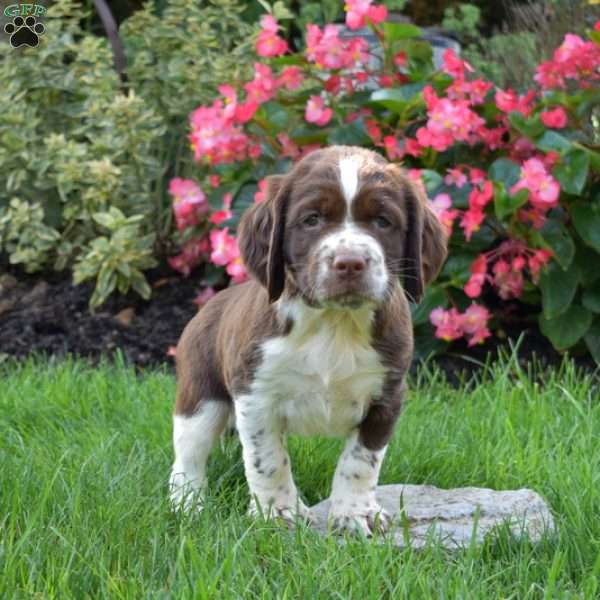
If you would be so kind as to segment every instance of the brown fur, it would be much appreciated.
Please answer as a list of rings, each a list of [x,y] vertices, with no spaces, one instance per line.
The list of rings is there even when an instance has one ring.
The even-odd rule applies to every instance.
[[[230,401],[234,397],[249,390],[253,375],[261,359],[259,346],[267,339],[288,334],[293,325],[290,321],[281,322],[272,303],[281,297],[301,296],[311,306],[319,303],[312,293],[311,283],[317,264],[312,252],[320,238],[338,227],[343,219],[346,205],[340,189],[337,167],[340,157],[358,154],[365,157],[365,166],[361,170],[361,185],[352,205],[354,221],[378,240],[384,250],[391,283],[387,300],[376,311],[371,342],[388,370],[381,398],[372,398],[372,404],[359,429],[361,440],[368,449],[379,449],[387,443],[400,409],[405,375],[410,363],[413,344],[409,305],[406,297],[417,300],[421,298],[424,286],[436,276],[445,258],[447,241],[445,231],[428,205],[424,194],[395,166],[376,154],[357,148],[333,147],[314,152],[299,162],[288,175],[272,177],[269,181],[267,201],[249,209],[242,218],[239,237],[240,250],[245,263],[255,280],[225,290],[213,298],[186,327],[177,349],[178,390],[175,414],[192,415],[203,400]],[[317,210],[322,221],[318,227],[305,226],[306,215]],[[383,212],[389,220],[390,227],[381,228],[373,224],[373,218]],[[395,282],[401,276],[404,292]]]

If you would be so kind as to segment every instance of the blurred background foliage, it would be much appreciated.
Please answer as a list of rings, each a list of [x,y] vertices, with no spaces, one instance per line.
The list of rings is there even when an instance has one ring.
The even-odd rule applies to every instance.
[[[127,59],[126,81],[115,74],[111,49],[92,0],[49,2],[45,34],[39,47],[4,53],[0,62],[0,171],[5,178],[0,189],[0,265],[7,262],[29,272],[47,269],[73,269],[76,281],[95,278],[97,289],[93,304],[100,304],[113,290],[126,291],[131,287],[146,297],[150,293],[143,272],[170,253],[175,238],[167,186],[172,177],[190,175],[193,171],[186,145],[189,113],[199,105],[212,102],[219,84],[247,78],[255,59],[252,46],[259,18],[269,6],[262,0],[150,0],[113,0],[108,3],[118,24]],[[511,0],[507,2],[432,0],[383,0],[396,17],[426,26],[435,25],[458,39],[469,62],[499,86],[519,89],[530,80],[535,65],[549,56],[566,32],[579,33],[599,16],[600,7],[585,0]],[[343,21],[342,0],[276,0],[276,13],[291,17],[281,20],[290,43],[300,39],[305,23]],[[128,259],[115,261],[120,251]]]

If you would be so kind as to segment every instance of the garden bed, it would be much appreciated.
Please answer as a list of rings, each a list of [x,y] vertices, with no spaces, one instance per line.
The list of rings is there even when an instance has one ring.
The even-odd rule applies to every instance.
[[[173,357],[167,351],[175,345],[185,325],[194,315],[199,307],[193,302],[201,288],[201,275],[192,274],[189,278],[182,278],[166,268],[153,271],[148,277],[154,293],[148,302],[133,294],[112,297],[92,315],[87,305],[94,287],[87,284],[73,285],[70,279],[50,273],[43,277],[8,274],[0,275],[0,362],[10,357],[24,358],[41,354],[58,357],[69,355],[86,358],[97,364],[102,358],[114,358],[117,352],[123,353],[124,361],[141,369],[163,365],[174,365]],[[500,348],[507,350],[507,339],[517,340],[521,336],[517,353],[522,367],[536,357],[545,365],[558,365],[563,358],[541,334],[536,327],[515,322],[512,327],[505,328],[502,338],[492,337],[484,344],[469,348],[463,340],[456,341],[449,352],[434,359],[434,363],[446,373],[451,381],[456,381],[460,372],[472,373],[486,361],[497,356]],[[592,371],[595,365],[589,357],[576,358],[576,364]]]

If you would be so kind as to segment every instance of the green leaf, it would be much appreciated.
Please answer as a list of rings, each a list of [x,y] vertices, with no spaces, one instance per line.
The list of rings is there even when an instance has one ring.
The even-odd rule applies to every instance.
[[[579,271],[580,277],[580,283],[585,287],[591,286],[594,283],[600,279],[600,270],[598,266],[600,263],[600,254],[599,254],[584,244],[578,244],[576,248],[575,259],[575,263]]]
[[[278,130],[285,130],[289,122],[289,113],[281,104],[271,101],[262,106],[266,115],[266,119],[271,126]]]
[[[567,311],[560,316],[552,319],[547,319],[540,315],[539,323],[542,333],[549,338],[553,345],[558,350],[564,350],[572,346],[580,340],[588,331],[592,322],[592,314],[584,308],[573,304]]]
[[[557,317],[566,311],[572,302],[576,292],[579,279],[577,269],[572,269],[564,270],[555,262],[551,262],[543,271],[540,278],[540,287],[542,292],[543,316],[548,319]]]
[[[520,177],[520,166],[508,158],[499,158],[493,162],[488,171],[489,178],[496,181],[502,182],[508,191],[515,184],[516,184]]]
[[[151,297],[152,292],[150,287],[145,278],[145,277],[141,276],[140,278],[133,278],[131,281],[132,288],[143,298],[147,300]]]
[[[584,307],[591,311],[595,313],[600,313],[600,285],[595,285],[597,286],[591,288],[583,290],[582,299],[582,303]]]
[[[448,303],[447,297],[444,288],[432,286],[426,289],[425,295],[418,305],[411,305],[412,319],[414,325],[420,325],[428,322],[430,312],[438,306],[446,307]]]
[[[423,83],[405,85],[397,88],[389,88],[378,90],[372,93],[369,100],[370,103],[382,106],[396,113],[400,113],[405,110],[408,105],[415,101],[421,102],[422,99],[420,95],[424,87]]]
[[[423,169],[421,172],[421,177],[424,184],[426,188],[428,194],[433,194],[434,191],[442,185],[443,181],[443,177],[436,171],[429,169]]]
[[[509,120],[512,126],[519,132],[529,138],[535,138],[543,134],[545,130],[545,127],[538,117],[528,118],[517,112],[512,112],[509,116]]]
[[[419,27],[409,24],[384,22],[384,35],[387,42],[405,39],[417,38],[422,36],[423,32]]]
[[[113,214],[106,212],[101,213],[95,213],[92,215],[94,220],[95,221],[102,226],[109,229],[114,225],[115,219]]]
[[[581,237],[586,244],[600,252],[600,207],[596,204],[585,204],[581,203],[572,207],[571,214],[576,231]]]
[[[555,259],[563,269],[567,269],[571,264],[575,255],[575,244],[569,233],[561,222],[554,220],[547,220],[540,232],[542,236],[554,253]]]
[[[597,317],[585,335],[584,339],[587,346],[595,362],[600,366],[600,319]]]
[[[510,195],[505,189],[502,183],[494,182],[494,205],[496,216],[500,219],[512,214],[519,208],[526,203],[528,196],[527,190],[520,190],[514,195]]]
[[[559,182],[562,189],[568,193],[576,195],[580,195],[587,182],[590,160],[590,156],[583,150],[577,149],[567,153],[553,169],[553,174]]]
[[[334,145],[355,145],[359,146],[364,145],[369,145],[371,141],[360,122],[353,122],[335,128],[332,130],[327,139],[329,144]]]
[[[565,137],[555,131],[548,130],[535,142],[537,147],[546,152],[553,151],[559,152],[560,154],[564,154],[572,149],[572,143]]]

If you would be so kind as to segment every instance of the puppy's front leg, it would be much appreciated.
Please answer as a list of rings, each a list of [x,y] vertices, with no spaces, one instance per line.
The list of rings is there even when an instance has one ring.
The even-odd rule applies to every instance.
[[[330,502],[329,520],[333,528],[337,530],[357,531],[369,536],[377,529],[384,530],[388,528],[391,522],[391,517],[378,505],[375,494],[380,470],[387,446],[377,450],[370,450],[364,446],[360,439],[359,432],[355,431],[349,438],[336,468],[333,481]]]
[[[243,458],[246,477],[251,495],[250,514],[257,515],[261,510],[266,517],[279,516],[291,523],[296,516],[308,519],[309,511],[299,497],[292,475],[289,457],[284,442],[284,434],[281,421],[269,410],[265,410],[265,404],[258,399],[249,395],[239,397],[235,402],[236,422],[243,450]]]
[[[401,407],[404,388],[401,378],[395,385],[389,384],[390,391],[385,401],[374,402],[370,407],[364,419],[357,429],[350,436],[338,463],[333,480],[329,520],[334,528],[361,532],[368,536],[378,529],[382,531],[390,527],[392,519],[378,504],[376,498],[376,491],[381,465]]]

